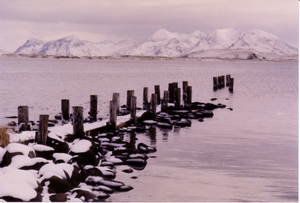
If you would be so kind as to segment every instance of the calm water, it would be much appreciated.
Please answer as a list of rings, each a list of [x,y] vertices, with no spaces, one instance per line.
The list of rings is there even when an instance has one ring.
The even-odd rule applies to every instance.
[[[223,103],[234,110],[216,109],[213,118],[205,119],[203,123],[194,120],[190,128],[167,130],[156,128],[143,134],[137,134],[138,142],[142,142],[156,146],[158,151],[152,155],[157,158],[149,158],[145,169],[128,174],[121,172],[125,165],[118,168],[117,178],[134,187],[130,192],[113,194],[108,201],[232,201],[298,201],[298,64],[293,62],[247,62],[190,61],[106,60],[18,59],[0,58],[0,124],[5,124],[10,120],[3,117],[17,115],[17,105],[29,105],[30,120],[38,120],[38,114],[48,114],[52,117],[59,112],[61,99],[69,99],[71,106],[82,105],[86,116],[89,109],[89,96],[93,94],[98,95],[99,111],[98,117],[107,117],[108,111],[108,104],[113,92],[120,92],[122,105],[126,102],[126,90],[134,90],[138,100],[138,106],[141,106],[143,87],[149,87],[149,95],[154,92],[154,85],[160,85],[161,93],[168,88],[168,82],[178,82],[182,87],[182,81],[187,80],[193,88],[193,101],[210,102],[210,98],[218,98],[212,103]],[[234,93],[230,94],[227,88],[214,92],[212,88],[212,76],[231,74],[235,79]],[[132,180],[131,176],[138,176]]]

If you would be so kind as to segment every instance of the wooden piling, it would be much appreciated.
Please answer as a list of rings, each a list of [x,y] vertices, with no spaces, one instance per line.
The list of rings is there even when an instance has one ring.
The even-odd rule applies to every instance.
[[[169,103],[174,103],[174,87],[173,83],[169,83],[168,87],[169,95]]]
[[[218,77],[213,77],[213,90],[217,90],[218,88]]]
[[[175,97],[176,95],[175,102],[175,107],[180,107],[181,103],[180,104],[181,98],[181,88],[177,88],[176,90],[176,94]]]
[[[187,91],[188,81],[183,81],[182,86],[182,92],[184,107],[187,103]]]
[[[84,133],[83,116],[83,107],[81,106],[75,106],[71,107],[73,108],[73,134],[77,137],[83,137],[85,133]]]
[[[61,102],[61,109],[62,113],[61,118],[63,122],[68,121],[70,119],[69,114],[70,116],[69,111],[69,100],[67,99],[62,99]]]
[[[157,95],[156,94],[152,94],[151,101],[151,109],[153,117],[155,118],[156,114],[157,99]]]
[[[114,92],[112,97],[112,101],[115,102],[116,108],[116,114],[119,115],[120,101],[120,93]]]
[[[234,78],[230,78],[229,85],[229,92],[233,93],[234,82]]]
[[[130,110],[131,102],[131,97],[134,96],[134,90],[127,90],[127,109]]]
[[[173,82],[173,86],[174,90],[173,89],[174,93],[174,104],[175,104],[177,96],[177,92],[178,84],[177,82]]]
[[[148,108],[148,87],[144,87],[143,90],[143,110],[147,110]]]
[[[224,88],[225,86],[225,76],[223,75],[221,75],[221,87]]]
[[[159,85],[155,85],[154,87],[155,91],[155,94],[157,94],[157,104],[160,104],[160,86]]]
[[[191,104],[192,102],[192,86],[187,86],[187,104]]]
[[[47,141],[48,127],[48,125],[49,115],[40,115],[39,118],[39,124],[36,140],[37,144],[41,144],[46,145]]]
[[[19,131],[23,131],[30,130],[29,119],[29,115],[28,106],[18,106],[18,125],[23,124],[19,129]]]
[[[168,105],[169,95],[169,91],[164,91],[164,95],[161,107],[161,111],[164,112],[168,112]]]
[[[136,122],[136,104],[137,98],[134,96],[132,96],[131,99],[131,107],[130,105],[131,113],[131,119],[130,119],[135,126]]]
[[[96,95],[90,95],[90,113],[89,111],[90,118],[92,121],[96,121],[97,119],[97,103],[98,105],[97,100],[98,96]]]
[[[229,86],[229,82],[231,77],[231,75],[226,75],[226,86]]]
[[[118,106],[116,101],[110,101],[109,111],[110,113],[109,125],[111,130],[112,130],[114,133],[116,129],[117,119],[117,112]]]

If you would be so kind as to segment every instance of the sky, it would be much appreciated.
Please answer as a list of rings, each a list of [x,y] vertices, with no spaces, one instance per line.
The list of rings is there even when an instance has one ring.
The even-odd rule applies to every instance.
[[[298,47],[299,29],[298,0],[85,0],[0,0],[0,49],[6,51],[13,52],[19,47],[25,43],[28,39],[35,38],[46,41],[58,39],[70,35],[76,35],[81,39],[93,42],[100,42],[108,39],[116,42],[125,39],[132,39],[136,41],[143,41],[152,35],[158,30],[163,28],[171,32],[188,33],[199,30],[208,35],[216,29],[229,28],[244,32],[254,29],[262,30],[274,34],[282,40],[293,46]]]

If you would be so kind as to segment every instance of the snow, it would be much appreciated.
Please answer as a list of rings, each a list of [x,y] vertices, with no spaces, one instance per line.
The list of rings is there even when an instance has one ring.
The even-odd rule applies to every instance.
[[[112,41],[107,40],[97,43],[82,40],[75,36],[74,35],[51,41],[46,43],[37,39],[33,39],[29,40],[16,51],[15,54],[27,54],[50,55],[73,56],[113,56],[128,55],[151,56],[158,56],[177,57],[191,55],[191,54],[205,50],[211,50],[220,49],[224,50],[228,49],[241,50],[254,50],[254,53],[258,52],[263,53],[275,53],[281,55],[289,55],[298,54],[298,49],[289,45],[281,40],[273,34],[260,30],[251,30],[247,32],[240,32],[230,28],[223,29],[217,29],[208,35],[198,30],[188,34],[183,33],[171,32],[165,29],[161,29],[156,32],[145,40],[137,43],[135,41],[128,39],[123,40],[116,43]]]
[[[54,153],[53,156],[56,161],[59,160],[63,160],[66,164],[72,157],[72,156],[68,154],[64,153]]]
[[[74,169],[73,165],[68,164],[64,163],[55,164],[51,163],[44,165],[39,171],[39,175],[43,177],[41,177],[42,179],[40,180],[47,178],[49,178],[49,175],[54,174],[59,177],[62,177],[63,179],[67,179],[65,172],[71,177]]]
[[[6,153],[6,150],[4,148],[0,147],[0,164],[2,162],[4,154]]]
[[[31,166],[39,162],[43,162],[47,163],[50,162],[46,159],[40,157],[30,158],[27,156],[21,155],[17,155],[13,157],[12,156],[12,161],[10,165],[9,166],[11,167],[20,168],[24,166]]]
[[[0,173],[0,186],[1,184],[0,196],[10,196],[21,199],[24,201],[28,201],[36,197],[37,193],[34,189],[38,187],[38,185],[34,176],[29,172],[28,171],[15,169],[16,170],[10,170],[9,172],[5,173]]]
[[[26,145],[18,143],[10,143],[5,149],[10,153],[20,152],[24,154],[24,155],[28,155],[30,152],[34,152],[34,150],[30,147]]]
[[[71,146],[70,147],[70,152],[79,153],[83,153],[88,151],[92,145],[92,143],[88,140],[75,140]]]
[[[45,145],[39,144],[36,144],[32,145],[27,145],[30,146],[36,151],[42,152],[43,151],[53,151],[55,150],[51,147]]]

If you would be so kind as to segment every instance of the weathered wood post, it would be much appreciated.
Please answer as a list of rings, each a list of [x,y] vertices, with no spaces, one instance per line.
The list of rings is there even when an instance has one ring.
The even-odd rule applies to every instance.
[[[117,102],[115,101],[110,101],[109,111],[110,113],[110,118],[108,123],[109,125],[109,127],[113,133],[114,132],[116,131],[117,117],[117,107],[118,109]]]
[[[188,86],[187,89],[187,104],[191,104],[192,102],[192,86]]]
[[[148,87],[144,87],[143,90],[143,110],[149,109],[148,108]]]
[[[223,75],[221,75],[221,84],[222,88],[225,87],[225,76]]]
[[[174,103],[174,88],[173,83],[169,83],[168,87],[169,95],[169,103]]]
[[[41,144],[46,145],[47,141],[48,127],[48,125],[49,115],[40,115],[39,118],[39,124],[36,140],[37,144]]]
[[[151,101],[151,107],[153,118],[157,117],[156,116],[156,112],[157,102],[157,95],[156,94],[152,94]]]
[[[73,108],[73,134],[77,137],[83,137],[85,133],[84,134],[83,115],[83,107],[81,106],[75,106],[71,107]]]
[[[218,78],[217,77],[213,77],[213,89],[215,92],[218,88]]]
[[[160,86],[159,85],[155,85],[154,87],[155,91],[155,94],[157,94],[157,104],[160,104],[160,99],[161,101],[160,96]]]
[[[137,98],[134,96],[132,96],[131,99],[131,108],[130,106],[131,112],[131,120],[134,125],[136,125],[136,104]]]
[[[30,130],[29,119],[29,115],[28,106],[18,106],[18,125],[22,124],[22,125],[19,129],[19,131],[23,131]]]
[[[168,112],[168,107],[169,95],[169,91],[164,91],[164,95],[162,103],[161,110],[163,112]]]
[[[174,90],[173,89],[174,93],[174,104],[175,104],[177,96],[177,94],[178,82],[173,82],[173,86]]]
[[[183,81],[182,86],[182,91],[183,93],[182,92],[184,107],[187,103],[187,91],[188,81]]]
[[[130,110],[131,102],[131,97],[134,96],[134,90],[127,90],[127,109]]]
[[[181,103],[180,105],[181,97],[181,88],[177,88],[176,91],[175,106],[176,107],[180,107]]]
[[[231,92],[233,92],[234,82],[234,78],[230,78],[229,85],[229,92],[233,93]]]
[[[218,76],[218,88],[221,89],[222,87],[222,85],[221,82],[222,84],[221,80],[222,80],[221,76]]]
[[[90,113],[89,111],[90,118],[92,121],[96,121],[97,119],[97,104],[98,106],[97,100],[98,96],[96,95],[90,95]]]
[[[67,99],[62,99],[61,102],[61,109],[62,113],[61,118],[63,123],[67,122],[70,118],[69,115],[70,115],[69,112],[69,100]]]
[[[117,107],[116,111],[116,114],[119,115],[120,101],[120,93],[114,92],[112,97],[112,101],[116,103],[116,109]]]
[[[229,83],[231,76],[229,73],[227,76],[226,74],[226,86],[229,86]]]

